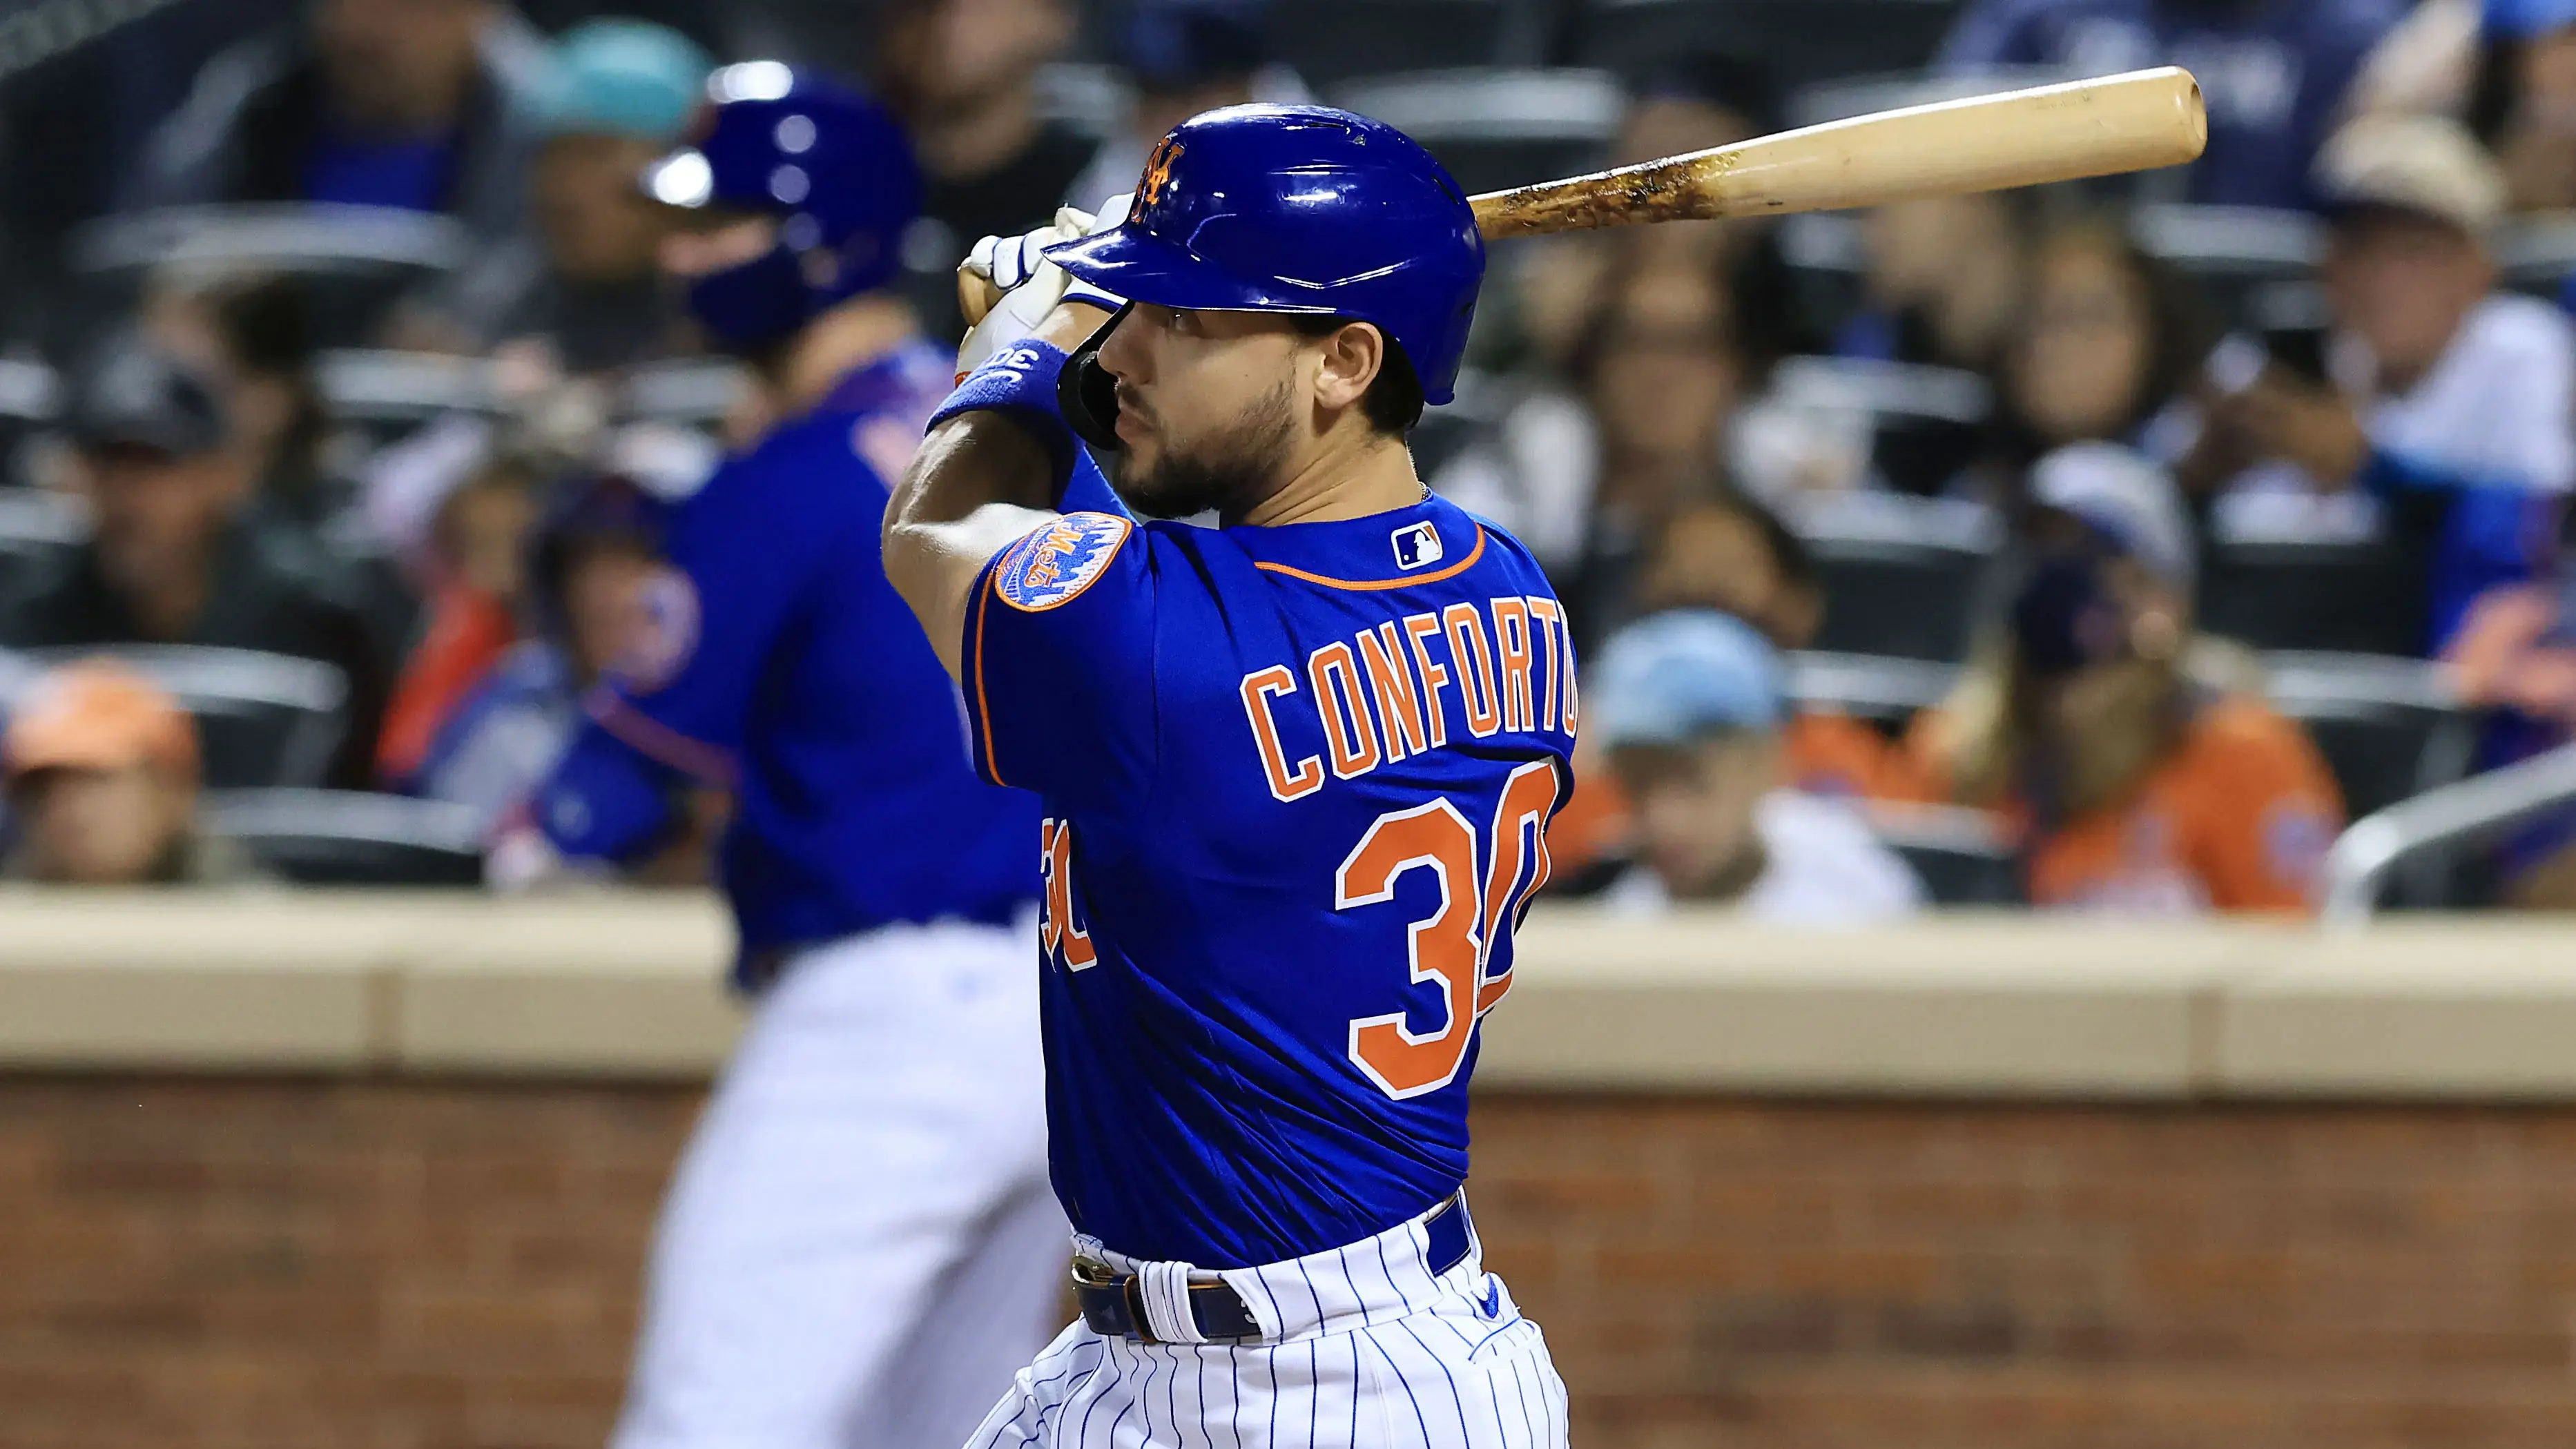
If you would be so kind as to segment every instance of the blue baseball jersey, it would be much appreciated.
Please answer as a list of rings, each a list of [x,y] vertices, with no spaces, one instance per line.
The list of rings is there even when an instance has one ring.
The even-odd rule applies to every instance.
[[[737,919],[745,964],[766,964],[776,951],[897,923],[950,918],[1006,923],[1037,894],[1028,844],[1038,836],[1035,800],[976,779],[959,695],[906,606],[885,579],[879,537],[888,486],[919,441],[924,420],[954,380],[948,360],[925,344],[905,347],[848,376],[823,403],[726,464],[677,512],[669,530],[669,565],[652,592],[653,639],[586,700],[587,721],[532,805],[538,824],[565,854],[628,860],[667,839],[676,796],[693,783],[730,789],[736,803],[720,856],[720,877]]]
[[[1539,567],[1517,540],[1434,497],[1413,507],[1357,520],[1215,530],[1072,511],[1024,536],[989,563],[969,603],[961,673],[983,774],[1042,796],[1044,1007],[1053,1181],[1076,1227],[1131,1255],[1225,1268],[1278,1261],[1367,1238],[1433,1206],[1460,1186],[1467,1169],[1467,1083],[1477,1054],[1477,1019],[1510,988],[1514,925],[1547,874],[1544,825],[1569,793],[1578,697],[1563,614]]]

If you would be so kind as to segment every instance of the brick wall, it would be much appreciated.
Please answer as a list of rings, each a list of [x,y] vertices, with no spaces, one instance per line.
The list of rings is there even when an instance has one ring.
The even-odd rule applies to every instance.
[[[1577,1442],[1591,1449],[2274,1445],[2309,1439],[2343,1448],[2576,1444],[2576,1111],[2479,1108],[2083,1108],[1493,1097],[1479,1109],[1476,1207],[1493,1261],[1549,1332],[1575,1396]],[[635,1307],[635,1278],[662,1178],[696,1105],[692,1091],[352,1081],[277,1082],[0,1078],[0,1449],[597,1445],[613,1414]]]

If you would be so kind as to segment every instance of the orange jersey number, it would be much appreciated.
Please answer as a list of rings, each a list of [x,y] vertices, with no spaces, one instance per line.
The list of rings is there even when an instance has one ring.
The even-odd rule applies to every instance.
[[[1519,768],[1508,781],[1491,827],[1490,875],[1479,881],[1477,831],[1447,798],[1378,817],[1336,873],[1336,907],[1344,910],[1392,901],[1399,879],[1414,869],[1432,870],[1440,888],[1438,909],[1408,928],[1409,982],[1438,985],[1443,1004],[1443,1021],[1435,1031],[1416,1033],[1402,1010],[1350,1021],[1348,1052],[1355,1065],[1382,1090],[1401,1100],[1449,1086],[1461,1069],[1477,1018],[1509,991],[1510,974],[1486,980],[1492,944],[1515,924],[1521,907],[1550,873],[1543,829],[1558,786],[1552,764],[1541,760]]]

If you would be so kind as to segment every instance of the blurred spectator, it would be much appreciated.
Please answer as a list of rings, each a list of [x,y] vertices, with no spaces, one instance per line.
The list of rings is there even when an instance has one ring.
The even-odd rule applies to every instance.
[[[2030,900],[2041,906],[2082,906],[2143,913],[2304,909],[2342,815],[2338,791],[2304,731],[2249,694],[2207,689],[2193,679],[2191,531],[2172,484],[2150,467],[2098,444],[2044,461],[2034,476],[2036,566],[2012,602],[2004,647],[1976,663],[1946,704],[1918,719],[1910,742],[1936,795],[1998,812],[2024,832]]]
[[[1133,108],[1122,130],[1103,141],[1064,199],[1086,211],[1097,210],[1104,199],[1133,191],[1155,144],[1178,123],[1204,111],[1248,102],[1301,103],[1312,98],[1291,70],[1273,63],[1268,37],[1272,14],[1270,0],[1136,0],[1118,33],[1115,62],[1134,90]]]
[[[1783,124],[1779,91],[1759,63],[1714,53],[1681,57],[1648,73],[1629,101],[1608,164],[1624,166],[1739,142],[1780,129]],[[1765,221],[1741,220],[1671,223],[1640,229],[1627,264],[1641,270],[1672,266],[1708,266],[1730,249],[1746,246],[1771,230]]]
[[[1681,609],[1716,610],[1750,623],[1776,649],[1791,654],[1812,644],[1829,605],[1806,544],[1775,514],[1755,501],[1732,493],[1683,505],[1660,532],[1640,574],[1639,602],[1649,614]],[[1781,734],[1782,778],[1792,787],[1809,794],[1880,800],[1912,800],[1923,793],[1908,758],[1868,724],[1845,715],[1801,707],[1785,720]]]
[[[411,793],[472,806],[489,827],[527,799],[553,770],[582,720],[581,700],[591,687],[649,637],[648,596],[659,569],[666,506],[634,485],[612,477],[577,491],[560,504],[536,544],[527,594],[535,633],[506,652],[442,724],[407,783]]]
[[[2566,527],[2554,572],[2546,579],[2492,589],[2477,600],[2446,654],[2465,703],[2493,711],[2481,763],[2495,768],[2576,743],[2576,526]],[[2576,807],[2556,811],[2511,831],[2494,851],[2502,902],[2522,909],[2576,910]]]
[[[536,154],[528,188],[534,235],[515,238],[483,256],[474,267],[398,322],[395,339],[403,346],[477,353],[514,340],[542,348],[548,364],[579,376],[692,351],[689,329],[655,262],[667,221],[637,185],[642,171],[677,139],[701,99],[712,59],[676,31],[638,21],[600,19],[565,34],[533,108],[543,140]]]
[[[2101,440],[2153,448],[2150,427],[2196,378],[2217,334],[2202,301],[2186,281],[2143,253],[2107,218],[2085,217],[2057,225],[2034,246],[2026,301],[2004,352],[1993,464],[2004,470],[1987,485],[2009,502],[2015,477],[2043,454],[2069,444]]]
[[[1951,74],[2000,67],[2044,67],[2095,76],[2168,63],[2192,70],[2206,94],[2210,132],[2206,156],[2189,171],[2188,200],[2210,204],[2292,208],[2311,204],[2310,162],[2343,115],[2356,77],[2380,41],[2409,8],[2407,0],[1973,0],[1957,22],[1936,65]]]
[[[357,613],[295,555],[243,516],[253,479],[214,384],[193,368],[132,336],[112,342],[80,381],[65,427],[74,448],[74,478],[95,516],[95,536],[0,604],[0,644],[16,647],[77,647],[137,643],[194,644],[270,652],[317,660],[340,668],[348,686],[347,726],[330,781],[355,788],[365,785],[383,703],[383,684]]]
[[[1645,542],[1680,501],[1712,495],[1725,481],[1731,424],[1748,396],[1759,389],[1776,355],[1782,292],[1758,282],[1760,251],[1695,267],[1630,268],[1620,250],[1572,363],[1572,391],[1540,390],[1521,400],[1494,433],[1435,474],[1433,487],[1460,505],[1497,520],[1525,541],[1556,581],[1585,644],[1634,609],[1628,596]]]
[[[2576,205],[2576,4],[2569,0],[2424,0],[2381,48],[2357,86],[2357,107],[2365,111],[2439,114],[2461,119],[2498,158],[2506,178],[2510,208],[2517,211],[2557,210]]]
[[[10,721],[4,742],[7,797],[15,838],[0,874],[12,879],[62,885],[203,884],[251,877],[239,855],[195,830],[199,769],[194,724],[163,691],[111,663],[84,662],[49,672],[29,687]]]
[[[2465,120],[2498,157],[2507,181],[2509,206],[2516,211],[2556,210],[2576,206],[2576,4],[2566,0],[2488,0],[2482,8],[2482,63]]]
[[[1802,540],[1768,508],[1731,492],[1681,505],[1659,532],[1641,570],[1635,603],[1649,616],[1677,610],[1716,611],[1744,621],[1785,655],[1808,647],[1822,622],[1827,603],[1812,557]],[[1779,777],[1784,787],[1821,797],[1897,802],[1924,800],[1928,794],[1910,755],[1868,723],[1836,712],[1795,705],[1779,730]],[[1567,879],[1624,850],[1633,830],[1631,805],[1588,734],[1577,764],[1575,793],[1550,826],[1551,849]],[[1628,619],[1594,620],[1594,627],[1608,633]]]
[[[2458,122],[2432,117],[2371,116],[2340,133],[2320,161],[2319,190],[2334,207],[2324,286],[2335,329],[2326,353],[2330,383],[2310,382],[2279,362],[2213,363],[2210,426],[2189,472],[2197,479],[2231,478],[2217,521],[2231,535],[2256,536],[2368,526],[2375,511],[2388,535],[2423,555],[2433,649],[2448,639],[2471,599],[2485,587],[2530,576],[2546,549],[2556,508],[2576,479],[2576,328],[2558,308],[2498,290],[2487,234],[2502,213],[2505,187],[2495,167]],[[2342,523],[2308,499],[2318,489],[2355,495],[2358,511]],[[2258,459],[2279,465],[2240,473],[2239,466]]]
[[[499,243],[515,232],[524,213],[525,172],[533,138],[529,73],[510,56],[520,22],[495,0],[314,0],[303,33],[291,44],[255,39],[208,62],[186,104],[164,124],[128,203],[140,207],[220,202],[330,202],[449,214],[465,223],[479,243]]]
[[[1633,808],[1636,863],[1611,883],[1603,900],[1614,909],[1650,913],[1677,901],[1726,902],[1756,920],[1810,925],[1867,923],[1918,910],[1923,893],[1909,870],[1847,805],[1780,787],[1780,734],[1785,715],[1781,660],[1748,624],[1713,611],[1687,610],[1654,616],[1620,631],[1605,648],[1587,686],[1589,719]]]
[[[1047,119],[1039,111],[1038,72],[1071,42],[1077,18],[1072,0],[883,0],[878,23],[877,81],[884,98],[906,120],[925,179],[922,213],[934,226],[917,228],[919,240],[907,242],[907,253],[938,258],[935,267],[922,267],[914,301],[931,333],[953,340],[965,327],[954,298],[953,264],[979,236],[1020,234],[1045,223],[1093,158],[1097,140],[1063,121]]]
[[[331,422],[312,369],[318,355],[303,294],[288,278],[244,276],[227,278],[194,288],[158,287],[146,307],[144,325],[154,341],[200,369],[219,386],[222,404],[254,481],[254,513],[258,518],[312,528],[320,526],[346,496],[326,457]]]
[[[477,689],[521,636],[521,618],[528,613],[526,562],[542,508],[539,477],[526,460],[507,456],[489,459],[445,495],[436,512],[422,572],[428,596],[425,628],[406,658],[388,706],[375,761],[379,779],[399,784],[417,779],[430,750],[467,695]]]
[[[1833,349],[1838,355],[1955,367],[1991,374],[1996,370],[2021,301],[2029,257],[2018,205],[2009,193],[1982,193],[1968,196],[1926,199],[1877,208],[1865,214],[1863,234],[1867,252],[1867,305],[1836,331]]]

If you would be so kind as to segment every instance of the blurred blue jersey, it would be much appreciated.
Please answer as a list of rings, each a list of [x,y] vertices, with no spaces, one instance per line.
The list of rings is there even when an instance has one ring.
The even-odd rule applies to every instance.
[[[2314,157],[2342,113],[2344,98],[2372,49],[2411,7],[2411,0],[1975,0],[1955,24],[1938,65],[1950,73],[2002,66],[2039,66],[2094,76],[2170,63],[2191,69],[2205,91],[2210,131],[2206,155],[2191,168],[2188,200],[2210,204],[2303,209],[2313,203],[2309,173]]]
[[[818,406],[724,466],[675,516],[669,534],[670,565],[653,594],[654,641],[586,702],[588,721],[533,804],[538,823],[565,854],[629,860],[667,838],[675,793],[692,781],[732,789],[736,810],[721,851],[720,875],[739,924],[744,962],[759,966],[780,950],[896,923],[956,918],[1004,924],[1034,895],[1035,802],[974,778],[959,695],[882,569],[879,533],[889,478],[902,468],[954,374],[947,358],[918,343],[852,373]]]
[[[1576,706],[1573,660],[1559,604],[1529,553],[1499,530],[1434,497],[1410,508],[1351,521],[1212,530],[1074,511],[1028,534],[989,563],[969,607],[963,676],[983,772],[1044,797],[1046,1013],[1052,1175],[1073,1223],[1123,1254],[1224,1268],[1277,1261],[1364,1239],[1435,1205],[1459,1186],[1467,1169],[1467,1093],[1480,1015],[1508,990],[1517,918],[1547,873],[1543,826],[1569,791]]]

